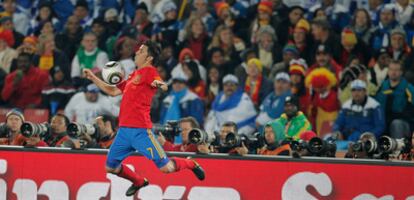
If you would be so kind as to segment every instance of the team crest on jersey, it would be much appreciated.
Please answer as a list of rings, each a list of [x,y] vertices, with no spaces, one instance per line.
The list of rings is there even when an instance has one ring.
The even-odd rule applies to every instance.
[[[131,82],[136,85],[138,85],[140,82],[141,76],[142,75],[138,74],[132,78]]]

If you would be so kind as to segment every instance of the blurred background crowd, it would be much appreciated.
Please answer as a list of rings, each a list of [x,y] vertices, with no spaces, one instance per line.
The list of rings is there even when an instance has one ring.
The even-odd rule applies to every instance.
[[[77,122],[77,129],[100,130],[102,136],[85,139],[93,142],[92,146],[106,148],[110,146],[106,141],[114,137],[117,127],[116,123],[121,97],[108,97],[82,76],[82,69],[90,69],[98,75],[107,61],[118,61],[123,66],[126,78],[136,69],[134,61],[135,51],[144,40],[158,41],[162,49],[161,62],[156,67],[163,80],[169,83],[171,89],[165,93],[160,92],[154,97],[151,108],[152,121],[160,125],[158,130],[168,135],[159,134],[160,143],[178,151],[218,152],[259,153],[246,148],[244,142],[236,149],[215,149],[205,143],[191,147],[187,133],[194,128],[204,129],[198,134],[214,135],[225,140],[227,133],[236,133],[251,138],[258,137],[257,133],[265,138],[266,148],[259,152],[279,150],[268,141],[273,140],[277,147],[282,147],[285,140],[306,141],[315,136],[322,139],[333,138],[338,149],[348,149],[350,141],[356,144],[369,132],[370,138],[379,139],[384,136],[397,139],[404,138],[406,144],[411,143],[414,126],[414,51],[414,2],[410,0],[228,0],[221,1],[195,0],[176,1],[167,0],[3,0],[1,4],[0,21],[0,105],[3,110],[5,127],[15,130],[1,141],[5,144],[24,144],[58,146],[68,140],[71,145],[78,145],[67,134],[67,127],[70,122]],[[46,119],[53,133],[49,138],[19,136],[21,124],[29,117],[34,122],[41,122],[28,111],[42,111],[41,119]],[[168,137],[171,132],[176,125],[179,129],[174,137]],[[41,125],[31,124],[36,128],[42,129]]]

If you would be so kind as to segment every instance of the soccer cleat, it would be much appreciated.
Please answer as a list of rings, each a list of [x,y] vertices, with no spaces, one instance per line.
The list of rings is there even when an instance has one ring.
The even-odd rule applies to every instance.
[[[197,162],[190,157],[188,157],[186,158],[194,162],[195,166],[192,170],[193,172],[200,181],[201,179],[201,181],[205,179],[205,172],[202,167],[197,163],[199,162]]]
[[[142,185],[138,186],[137,186],[133,184],[130,186],[126,192],[126,196],[132,196],[140,189],[148,185],[149,185],[149,181],[145,178],[144,179],[144,183]]]

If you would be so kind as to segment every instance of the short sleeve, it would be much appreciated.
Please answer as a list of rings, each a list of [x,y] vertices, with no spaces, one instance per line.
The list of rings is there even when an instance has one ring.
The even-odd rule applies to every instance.
[[[120,83],[115,86],[123,92],[125,88],[127,81],[125,80]]]
[[[162,80],[155,67],[148,67],[148,73],[147,71],[148,76],[146,77],[148,77],[146,81],[147,84],[151,84],[154,80],[157,80],[162,81]]]

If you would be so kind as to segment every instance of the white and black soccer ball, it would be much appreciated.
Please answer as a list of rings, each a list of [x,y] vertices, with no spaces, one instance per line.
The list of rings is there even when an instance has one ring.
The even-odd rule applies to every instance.
[[[102,77],[105,82],[109,84],[114,85],[118,84],[124,80],[125,72],[122,66],[119,62],[113,61],[109,61],[109,62],[105,64],[104,68],[102,70]]]

